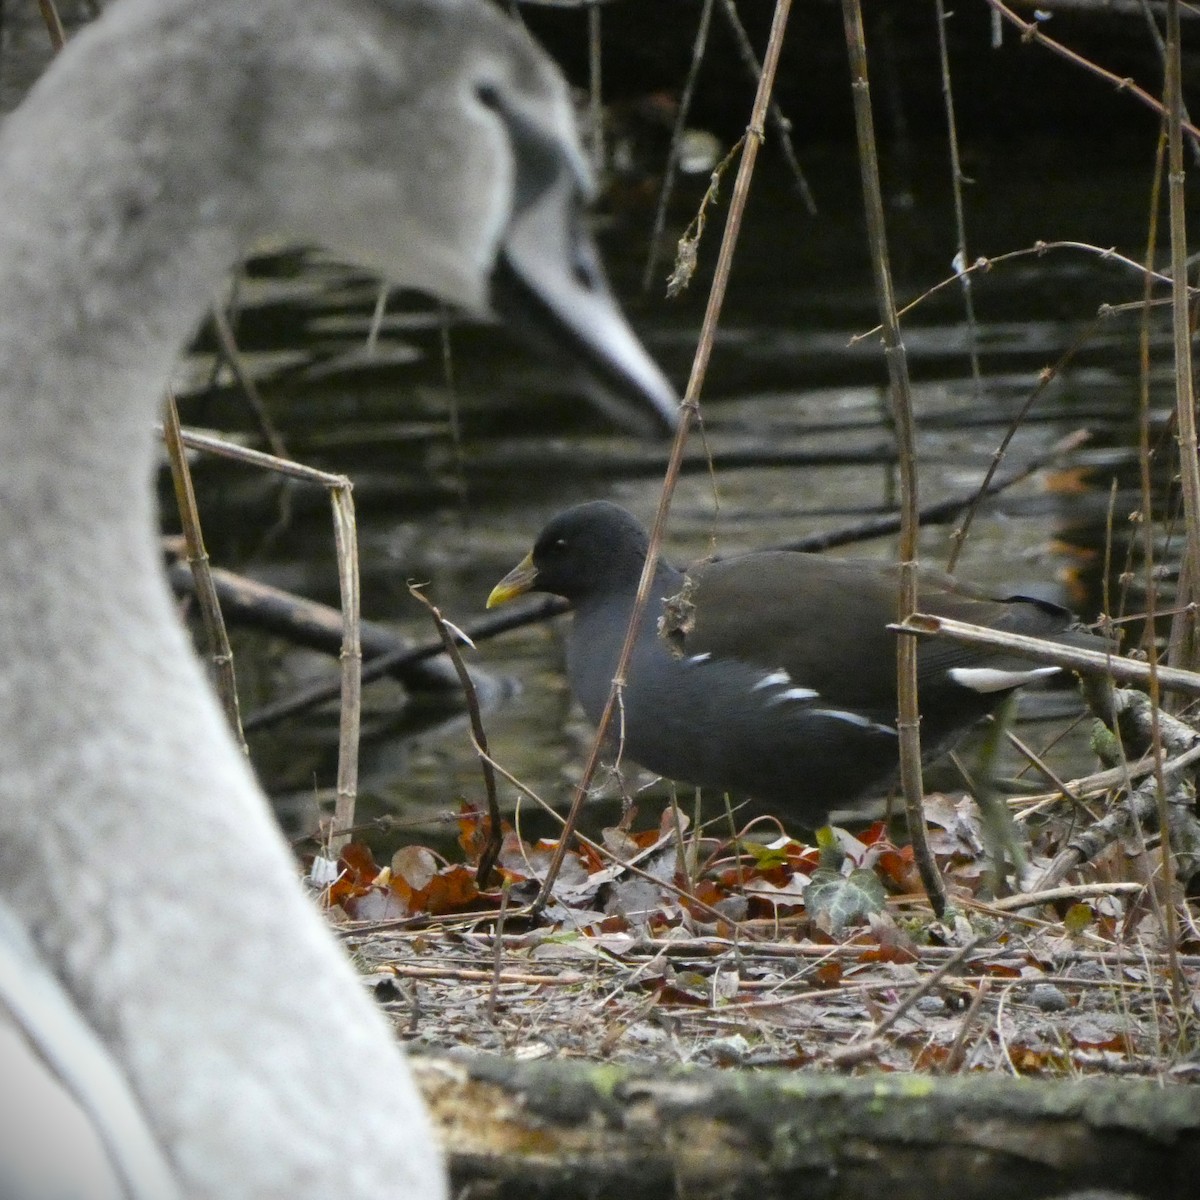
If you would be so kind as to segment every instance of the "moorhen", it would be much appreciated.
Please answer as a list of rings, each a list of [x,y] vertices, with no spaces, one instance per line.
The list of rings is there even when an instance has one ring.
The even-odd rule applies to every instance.
[[[896,655],[897,568],[889,564],[787,551],[762,551],[697,565],[685,574],[660,560],[629,668],[622,711],[612,725],[623,730],[623,755],[661,775],[709,789],[743,795],[814,826],[890,781],[898,766]],[[646,554],[648,534],[637,518],[613,503],[598,501],[571,507],[548,522],[529,555],[492,590],[488,608],[533,590],[563,596],[574,608],[567,657],[571,689],[590,719],[597,722],[605,705]],[[926,757],[949,748],[958,735],[1023,684],[1059,670],[988,650],[932,638],[918,650],[918,686]],[[920,582],[921,610],[1002,630],[1102,648],[1103,639],[1076,628],[1072,614],[1057,605],[1024,597],[998,599],[940,572],[924,570]]]

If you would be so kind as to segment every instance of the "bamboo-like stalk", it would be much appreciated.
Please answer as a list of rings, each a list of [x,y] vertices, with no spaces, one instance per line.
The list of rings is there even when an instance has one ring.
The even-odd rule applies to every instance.
[[[1151,280],[1145,279],[1143,286],[1143,311],[1139,327],[1138,454],[1141,514],[1140,529],[1145,587],[1145,619],[1148,632],[1144,644],[1149,674],[1147,685],[1150,715],[1150,748],[1160,823],[1163,834],[1162,847],[1171,863],[1167,868],[1169,878],[1174,865],[1170,850],[1169,822],[1164,818],[1168,788],[1164,768],[1165,752],[1160,724],[1162,697],[1159,678],[1160,659],[1157,635],[1159,602],[1158,577],[1155,567],[1155,527],[1151,463],[1150,388]],[[1147,265],[1156,257],[1166,141],[1165,128],[1159,136],[1150,200],[1146,255]],[[1173,963],[1172,974],[1177,975],[1175,939],[1170,934],[1171,921],[1163,912],[1170,907],[1169,888],[1166,905],[1159,903],[1157,890],[1150,889],[1150,899],[1163,924],[1164,941],[1169,944]],[[1158,29],[1153,18],[1147,12],[1147,20],[1157,39]],[[1055,861],[1060,870],[1069,860],[1060,854]],[[1168,48],[1162,43],[1160,49],[1165,64]],[[1106,567],[1104,577],[1106,581],[1112,573]]]
[[[341,701],[339,723],[339,744],[334,821],[334,831],[347,830],[354,825],[358,782],[358,754],[361,724],[361,678],[362,656],[360,629],[361,599],[357,549],[356,521],[350,480],[345,480],[342,485],[331,490],[330,496],[336,547],[343,630],[341,654]],[[349,838],[347,834],[335,832],[330,837],[330,852],[336,854]]]
[[[963,644],[1002,651],[1061,668],[1110,676],[1115,683],[1146,688],[1156,673],[1159,688],[1200,698],[1200,673],[1160,666],[1155,670],[1149,663],[1020,634],[997,630],[950,618],[915,612],[904,621],[890,627],[899,633],[917,636],[945,636]]]
[[[1191,336],[1187,289],[1187,244],[1181,107],[1182,103],[1178,0],[1170,0],[1169,11],[1176,15],[1168,21],[1165,69],[1165,105],[1167,112],[1169,233],[1172,283],[1172,324],[1174,355],[1175,405],[1180,477],[1185,527],[1185,541],[1176,596],[1176,612],[1172,622],[1170,663],[1175,667],[1193,668],[1197,660],[1197,621],[1193,606],[1200,598],[1200,473],[1193,379]]]
[[[891,407],[898,452],[901,499],[898,618],[901,622],[916,611],[918,598],[918,482],[912,400],[889,263],[883,202],[870,101],[869,76],[860,0],[843,0],[844,27],[849,57],[867,229],[890,388]],[[901,782],[910,837],[921,878],[934,911],[940,916],[946,905],[944,885],[930,849],[925,831],[917,685],[917,647],[914,639],[900,638],[897,644],[898,719]]]
[[[259,468],[329,489],[337,489],[350,483],[346,476],[325,471],[282,457],[241,445],[213,435],[182,427],[181,436],[184,446],[253,467]]]
[[[195,581],[197,601],[208,644],[208,653],[213,666],[216,690],[230,728],[244,753],[248,753],[241,722],[233,656],[211,569],[211,563],[205,544],[176,404],[173,394],[168,391],[164,406],[163,434],[187,551],[187,560]]]
[[[1172,305],[1177,424],[1181,480],[1185,520],[1185,544],[1176,599],[1177,611],[1172,621],[1170,666],[1194,669],[1198,661],[1196,601],[1200,600],[1200,460],[1198,454],[1192,355],[1192,336],[1187,289],[1188,251],[1186,229],[1180,5],[1178,0],[1168,0],[1164,98],[1167,113],[1168,183],[1172,277]],[[1173,999],[1178,1011],[1183,1002],[1183,979],[1176,955],[1179,933],[1166,792],[1161,783],[1156,792],[1164,889],[1165,934],[1170,958]]]

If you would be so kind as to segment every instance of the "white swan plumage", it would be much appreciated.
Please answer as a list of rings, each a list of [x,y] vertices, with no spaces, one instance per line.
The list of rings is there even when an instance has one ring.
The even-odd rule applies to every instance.
[[[521,29],[476,0],[119,0],[74,39],[0,131],[0,902],[10,927],[10,962],[31,962],[118,1071],[180,1195],[214,1200],[400,1196],[438,1200],[446,1183],[428,1121],[394,1038],[296,881],[293,864],[248,768],[231,740],[173,610],[160,571],[152,494],[153,422],[171,365],[230,268],[264,235],[319,245],[480,313],[513,304],[542,333],[549,328],[614,387],[669,413],[672,393],[613,306],[576,217],[584,179],[566,89],[556,70]],[[12,1077],[0,1077],[0,1192],[19,1200],[50,1195],[24,1162],[4,1158],[3,1114],[20,1101]],[[132,1196],[154,1189],[139,1180],[116,1148],[118,1183]]]

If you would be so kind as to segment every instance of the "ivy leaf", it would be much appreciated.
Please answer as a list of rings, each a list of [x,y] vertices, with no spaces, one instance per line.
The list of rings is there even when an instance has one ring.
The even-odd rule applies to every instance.
[[[812,876],[805,894],[805,904],[811,918],[832,935],[840,934],[851,922],[882,911],[885,903],[885,889],[873,870],[856,869],[848,876],[824,869],[818,869]]]

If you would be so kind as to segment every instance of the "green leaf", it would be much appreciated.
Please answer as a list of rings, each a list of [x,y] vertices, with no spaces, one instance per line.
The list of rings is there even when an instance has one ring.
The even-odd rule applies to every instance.
[[[814,872],[805,894],[805,906],[811,917],[820,921],[830,934],[837,935],[850,923],[883,910],[886,897],[884,886],[872,870],[857,868],[847,877],[822,868]]]

